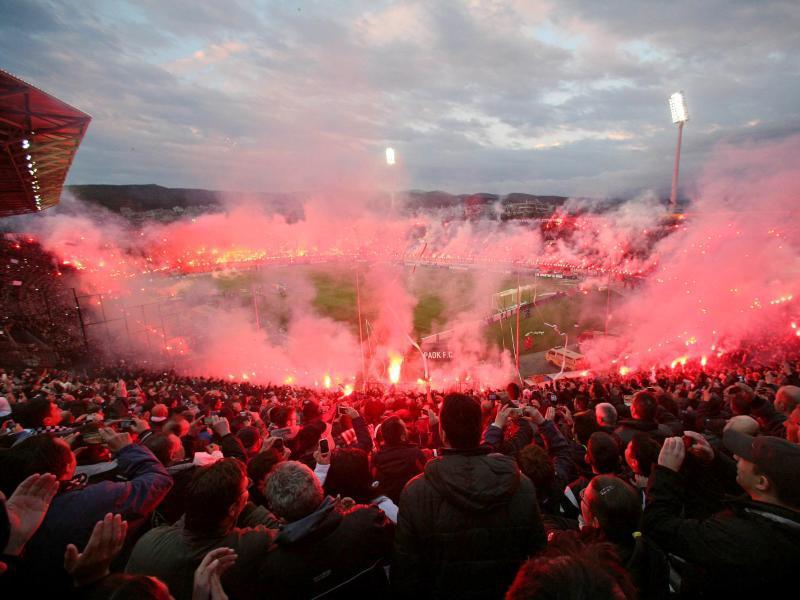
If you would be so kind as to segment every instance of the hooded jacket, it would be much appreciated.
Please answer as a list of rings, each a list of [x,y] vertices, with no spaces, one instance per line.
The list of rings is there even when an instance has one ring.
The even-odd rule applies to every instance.
[[[315,511],[303,518],[283,526],[275,541],[275,546],[264,559],[259,576],[258,588],[269,598],[311,598],[323,595],[327,598],[347,597],[352,598],[382,597],[387,587],[384,565],[390,554],[394,527],[383,512],[375,506],[357,505],[346,512],[339,503],[328,496]]]
[[[796,586],[796,574],[800,568],[800,512],[743,497],[728,504],[728,508],[705,520],[685,519],[682,514],[686,493],[683,476],[658,465],[650,476],[647,506],[644,513],[643,532],[666,552],[680,557],[691,565],[695,576],[701,579],[700,587],[704,598],[780,597]]]
[[[482,447],[470,451],[444,450],[441,458],[430,461],[422,474],[409,482],[401,496],[391,580],[394,596],[405,598],[499,598],[506,592],[522,562],[546,546],[546,541],[533,484],[520,472],[514,459],[503,455],[490,453],[490,449]]]

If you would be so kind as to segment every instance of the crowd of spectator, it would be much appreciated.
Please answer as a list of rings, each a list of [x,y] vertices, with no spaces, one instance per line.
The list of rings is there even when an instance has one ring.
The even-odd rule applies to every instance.
[[[53,364],[64,363],[82,354],[84,342],[69,280],[74,268],[59,263],[55,256],[43,249],[36,239],[28,235],[6,233],[0,239],[0,343],[0,358],[7,364]]]
[[[117,367],[86,371],[4,371],[0,383],[0,589],[40,597],[193,599],[252,598],[698,598],[773,597],[793,589],[794,569],[800,567],[800,367],[797,356],[772,364],[721,363],[713,368],[690,362],[672,369],[564,380],[539,386],[443,393],[382,388],[352,392],[252,384]]]

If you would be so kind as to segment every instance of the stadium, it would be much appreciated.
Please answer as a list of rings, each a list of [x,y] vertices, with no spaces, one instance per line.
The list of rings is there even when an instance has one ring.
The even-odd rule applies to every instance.
[[[148,600],[217,600],[261,598],[594,598],[606,600],[778,597],[792,586],[800,554],[800,232],[797,211],[800,138],[783,100],[798,24],[781,3],[765,3],[761,13],[718,10],[732,32],[753,23],[753,36],[771,34],[741,55],[740,42],[678,23],[690,51],[644,6],[635,10],[656,34],[633,34],[637,20],[565,7],[532,8],[511,3],[380,3],[366,10],[344,2],[336,14],[325,7],[198,3],[84,8],[34,3],[10,6],[0,45],[20,43],[9,62],[24,78],[0,69],[0,589],[8,594]],[[757,92],[715,50],[726,48],[758,76]],[[742,88],[739,102],[719,103],[734,81]],[[703,14],[677,5],[674,13],[702,21]],[[676,90],[680,63],[688,95]]]

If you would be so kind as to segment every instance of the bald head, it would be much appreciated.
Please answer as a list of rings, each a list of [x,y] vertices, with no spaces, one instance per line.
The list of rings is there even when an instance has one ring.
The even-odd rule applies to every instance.
[[[779,388],[776,394],[774,403],[775,409],[788,417],[800,403],[800,387],[791,385],[787,385]]]
[[[725,426],[724,431],[732,430],[751,436],[756,436],[759,432],[759,426],[757,421],[753,418],[747,415],[738,415],[731,418]]]

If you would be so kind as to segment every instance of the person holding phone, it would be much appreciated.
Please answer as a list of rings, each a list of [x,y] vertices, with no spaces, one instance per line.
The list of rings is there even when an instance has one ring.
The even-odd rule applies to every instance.
[[[446,395],[439,417],[440,434],[444,445],[441,457],[428,463],[423,474],[410,481],[401,494],[395,543],[395,558],[390,575],[394,592],[399,597],[503,597],[523,561],[546,546],[546,539],[533,485],[520,471],[514,458],[492,452],[492,448],[481,445],[481,406],[477,400],[469,396],[454,393]],[[484,542],[488,539],[495,541],[490,546]]]

